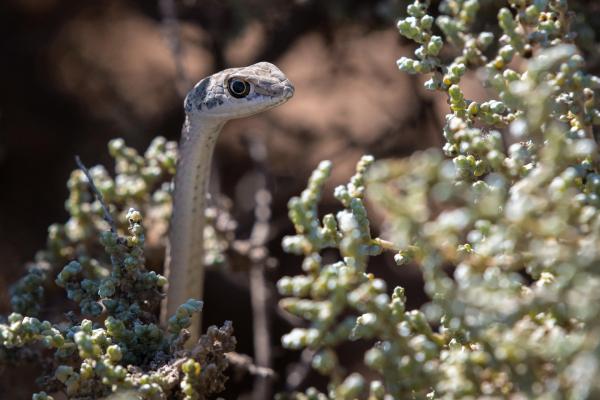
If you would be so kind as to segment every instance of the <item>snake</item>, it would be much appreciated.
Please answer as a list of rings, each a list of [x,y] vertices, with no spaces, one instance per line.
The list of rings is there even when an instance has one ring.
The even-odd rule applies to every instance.
[[[218,136],[227,121],[254,115],[283,104],[293,96],[295,87],[278,67],[268,62],[260,62],[249,66],[226,69],[202,79],[189,91],[184,101],[185,119],[179,144],[179,153],[174,181],[173,208],[169,230],[167,252],[165,266],[165,275],[168,281],[165,300],[161,310],[161,320],[165,323],[168,316],[175,315],[179,306],[189,299],[202,300],[204,281],[204,245],[203,240],[205,221],[205,205],[212,158]],[[200,336],[201,324],[198,313],[194,313],[189,327],[190,343],[195,343]]]

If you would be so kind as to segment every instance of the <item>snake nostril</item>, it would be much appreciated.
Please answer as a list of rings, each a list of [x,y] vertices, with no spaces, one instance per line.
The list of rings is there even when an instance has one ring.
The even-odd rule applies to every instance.
[[[286,83],[283,90],[284,97],[287,99],[292,97],[294,93],[295,90],[293,85],[289,82]]]
[[[284,97],[287,98],[291,98],[293,96],[294,92],[293,88],[287,87],[284,90]]]

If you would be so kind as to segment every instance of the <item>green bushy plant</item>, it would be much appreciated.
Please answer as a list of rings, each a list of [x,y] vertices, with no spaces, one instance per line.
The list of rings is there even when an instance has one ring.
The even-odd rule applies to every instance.
[[[286,250],[304,255],[303,274],[279,280],[282,308],[308,321],[308,327],[291,331],[282,340],[284,347],[313,350],[312,367],[330,378],[326,394],[312,389],[290,396],[299,399],[513,398],[582,399],[600,396],[598,360],[599,340],[598,307],[600,220],[598,147],[593,134],[600,121],[595,98],[600,79],[588,72],[580,48],[590,48],[588,31],[564,1],[511,0],[499,6],[494,31],[478,31],[474,28],[479,7],[490,2],[447,0],[440,3],[437,19],[429,14],[430,1],[416,1],[407,7],[407,17],[397,22],[400,33],[418,44],[414,59],[403,57],[397,61],[402,72],[429,75],[425,88],[446,94],[450,110],[443,129],[443,152],[435,149],[417,153],[407,159],[381,161],[364,171],[371,159],[363,159],[350,185],[335,190],[344,209],[319,221],[315,205],[330,164],[320,164],[301,197],[290,201],[290,214],[298,235],[284,240]],[[398,248],[395,259],[399,266],[411,262],[420,267],[430,301],[417,310],[406,310],[404,288],[389,288],[366,270],[367,259],[384,248]],[[363,355],[368,374],[350,371],[337,361],[336,346],[360,338],[374,343]],[[482,103],[465,98],[461,84],[467,71],[474,69],[493,97]],[[365,194],[385,220],[385,235],[392,243],[370,238],[368,219],[363,205]],[[342,260],[322,266],[320,252],[328,247],[339,249]]]
[[[117,139],[109,142],[109,152],[115,160],[116,177],[112,179],[102,166],[92,168],[89,173],[94,185],[106,203],[109,215],[118,216],[115,222],[106,220],[102,204],[90,189],[90,183],[83,170],[74,170],[67,184],[70,193],[65,205],[70,217],[66,223],[50,225],[46,249],[38,253],[27,274],[14,286],[11,301],[14,311],[0,327],[0,363],[15,363],[20,359],[43,359],[44,372],[37,380],[44,391],[33,395],[34,400],[52,399],[47,393],[64,392],[69,398],[97,399],[112,393],[122,393],[128,399],[199,399],[223,390],[226,378],[224,371],[228,365],[225,354],[235,349],[232,324],[227,320],[220,329],[212,325],[191,349],[184,349],[192,314],[201,311],[203,302],[191,299],[181,305],[165,327],[159,327],[157,315],[166,278],[146,267],[145,251],[152,247],[163,248],[162,244],[171,212],[171,192],[170,181],[175,171],[177,144],[157,137],[143,156]],[[69,311],[66,316],[48,315],[53,322],[38,319],[38,314],[44,310],[47,298],[45,290],[53,291],[58,287],[66,291],[66,297],[79,306],[79,312]],[[219,238],[209,226],[207,262],[219,259]],[[147,244],[141,209],[149,217],[155,243]]]

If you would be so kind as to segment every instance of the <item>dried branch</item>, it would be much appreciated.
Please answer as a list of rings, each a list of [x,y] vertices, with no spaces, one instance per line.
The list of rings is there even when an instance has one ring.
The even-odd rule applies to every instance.
[[[242,369],[253,375],[258,377],[272,379],[278,375],[271,368],[267,368],[259,366],[253,363],[252,358],[246,355],[235,352],[230,352],[225,354],[228,361],[234,368]]]
[[[269,253],[266,247],[270,230],[271,204],[271,195],[267,188],[267,174],[264,164],[266,160],[266,147],[262,141],[255,139],[249,142],[250,155],[255,164],[256,172],[259,176],[259,186],[255,194],[255,220],[249,240],[251,249],[249,253],[251,264],[249,275],[251,299],[253,314],[253,324],[254,350],[256,363],[261,367],[270,368],[272,356],[268,314],[268,300],[269,296],[267,284],[264,277],[265,263]],[[271,379],[267,377],[257,377],[253,391],[252,398],[257,400],[269,398],[271,393]]]
[[[180,28],[175,1],[173,0],[159,0],[159,7],[162,18],[162,21],[164,29],[164,34],[169,47],[172,52],[175,66],[176,82],[176,88],[179,95],[183,98],[189,88],[187,75],[182,61],[183,53],[180,36]]]
[[[90,187],[95,197],[100,204],[103,210],[103,218],[109,225],[112,233],[117,233],[116,225],[105,202],[101,193],[96,186],[92,177],[89,171],[83,163],[78,155],[76,155],[75,160],[78,166],[82,171],[86,177],[88,181]]]

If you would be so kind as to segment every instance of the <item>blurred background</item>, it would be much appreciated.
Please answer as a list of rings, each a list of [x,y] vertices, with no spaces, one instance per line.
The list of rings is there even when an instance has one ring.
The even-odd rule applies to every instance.
[[[185,0],[134,1],[4,0],[0,4],[0,250],[4,278],[12,282],[19,274],[20,266],[44,244],[48,224],[66,219],[63,203],[67,193],[66,182],[78,153],[89,166],[100,162],[111,167],[105,144],[112,138],[123,137],[127,144],[143,151],[157,134],[178,141],[183,119],[182,101],[188,89],[201,78],[226,67],[247,65],[264,59],[277,64],[297,87],[294,101],[263,115],[230,123],[219,139],[216,161],[221,190],[240,205],[240,191],[235,188],[243,174],[252,166],[244,137],[256,137],[267,146],[269,174],[274,178],[275,218],[285,216],[285,202],[303,188],[310,171],[323,159],[331,159],[336,167],[329,188],[347,180],[361,154],[369,153],[379,157],[398,156],[441,143],[439,117],[445,113],[445,100],[438,106],[417,80],[398,71],[395,62],[398,57],[412,53],[412,47],[402,42],[394,24],[401,9],[399,0],[312,1],[256,0],[203,1]]]
[[[379,158],[405,156],[419,149],[442,145],[441,129],[447,108],[445,98],[424,91],[421,80],[397,71],[396,58],[412,54],[414,46],[402,40],[394,25],[408,1],[392,0],[202,0],[107,0],[87,1],[65,0],[4,0],[0,1],[0,287],[0,312],[9,312],[8,288],[24,271],[23,265],[45,244],[47,225],[67,220],[63,204],[67,195],[66,180],[75,166],[74,155],[78,153],[88,166],[100,163],[113,168],[105,146],[111,138],[123,137],[127,144],[143,152],[155,135],[178,140],[183,119],[182,102],[187,90],[201,78],[223,68],[246,65],[263,60],[277,64],[297,87],[294,98],[283,106],[255,117],[229,123],[220,136],[215,158],[215,186],[233,201],[232,214],[238,222],[238,235],[247,235],[253,224],[254,188],[248,175],[255,165],[249,153],[249,140],[261,142],[267,150],[266,168],[273,197],[272,236],[267,246],[279,265],[266,271],[268,284],[273,287],[279,277],[299,272],[301,258],[284,255],[280,249],[281,237],[293,230],[287,218],[286,200],[303,189],[310,173],[322,159],[331,159],[335,166],[322,207],[324,213],[337,209],[331,191],[350,177],[360,156],[367,153]],[[226,319],[234,320],[239,352],[253,356],[252,317],[246,273],[212,273],[208,277],[204,325],[219,324]],[[278,339],[294,324],[276,312],[277,297],[269,298],[274,368],[279,374],[273,390],[290,388],[286,378],[302,360],[300,354],[282,350]],[[415,267],[392,268],[392,257],[376,257],[371,270],[393,284],[406,286],[410,306],[417,307],[423,299],[419,274]],[[224,398],[236,398],[251,389],[252,379],[234,377]],[[298,389],[322,383],[310,372],[297,383]],[[482,97],[483,89],[466,85],[469,98]],[[379,217],[372,213],[374,234],[379,230]]]

